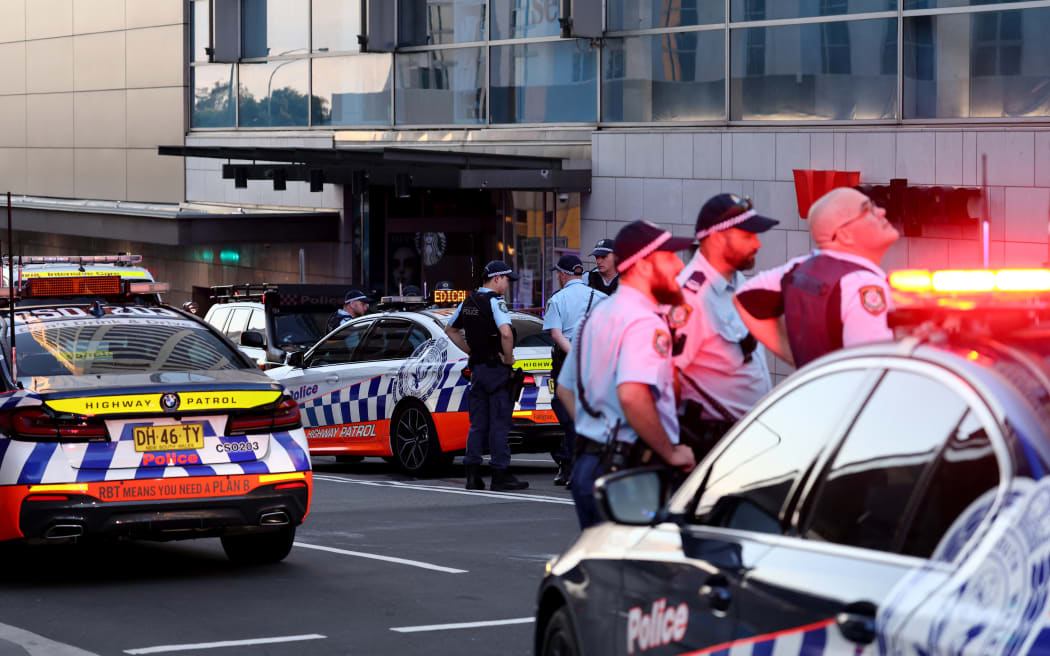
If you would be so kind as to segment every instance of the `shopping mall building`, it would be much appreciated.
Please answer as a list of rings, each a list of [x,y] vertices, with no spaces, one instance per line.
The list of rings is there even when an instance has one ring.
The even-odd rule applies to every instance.
[[[564,251],[587,254],[595,241],[642,217],[689,236],[703,200],[723,190],[745,194],[782,224],[764,237],[758,267],[773,265],[810,248],[794,171],[854,171],[862,184],[894,186],[884,196],[908,236],[885,258],[885,267],[980,265],[979,222],[985,202],[990,216],[991,265],[1041,265],[1049,259],[1050,175],[1050,1],[928,0],[402,0],[0,0],[0,191],[12,190],[19,251],[142,250],[183,295],[198,284],[252,280],[342,282],[381,290],[448,279],[465,288],[486,260],[503,257],[524,275],[512,295],[516,306],[541,306],[552,291],[551,264]],[[979,187],[988,187],[959,204],[953,190]]]

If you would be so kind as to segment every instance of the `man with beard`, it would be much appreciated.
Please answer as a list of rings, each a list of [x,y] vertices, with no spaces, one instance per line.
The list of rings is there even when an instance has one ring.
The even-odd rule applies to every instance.
[[[613,253],[614,239],[601,239],[596,244],[590,255],[595,257],[596,267],[587,274],[586,279],[587,285],[607,295],[613,294],[617,289],[619,282],[619,278],[616,267],[615,257]]]
[[[877,265],[900,235],[886,219],[886,211],[856,189],[843,187],[832,190],[816,201],[809,212],[809,229],[818,250],[754,277],[737,292],[736,303],[744,322],[759,341],[784,360],[799,367],[838,348],[892,339],[893,334],[887,323],[889,291],[886,273]]]
[[[613,249],[621,279],[617,292],[607,300],[595,306],[579,328],[572,349],[557,382],[557,396],[574,417],[577,436],[576,459],[571,478],[571,487],[581,529],[601,521],[594,497],[594,481],[605,472],[659,460],[668,466],[688,470],[696,464],[690,448],[678,444],[679,432],[671,338],[667,321],[659,312],[660,304],[677,305],[684,300],[675,277],[684,266],[675,253],[691,246],[691,239],[677,238],[648,221],[635,221],[619,231]]]
[[[677,339],[685,336],[684,346],[674,359],[681,383],[682,409],[680,420],[684,442],[693,447],[697,458],[702,457],[740,417],[772,388],[764,351],[749,332],[734,305],[734,293],[746,282],[741,272],[753,268],[761,243],[758,235],[778,224],[776,220],[758,215],[750,199],[724,193],[707,200],[698,215],[695,229],[700,248],[678,277],[687,303],[670,309],[669,322]]]

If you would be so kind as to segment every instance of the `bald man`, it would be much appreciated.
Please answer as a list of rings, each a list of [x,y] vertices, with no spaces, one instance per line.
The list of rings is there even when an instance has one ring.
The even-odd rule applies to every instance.
[[[737,291],[735,303],[746,326],[757,339],[782,359],[800,367],[838,348],[892,339],[893,335],[886,322],[890,297],[886,274],[878,264],[900,234],[886,219],[886,212],[861,192],[845,187],[832,190],[816,201],[810,210],[808,226],[818,250],[754,277]]]

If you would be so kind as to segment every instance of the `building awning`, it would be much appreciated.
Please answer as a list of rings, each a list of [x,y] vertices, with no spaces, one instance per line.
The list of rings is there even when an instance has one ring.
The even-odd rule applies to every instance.
[[[391,186],[403,193],[413,188],[460,189],[496,189],[526,191],[589,192],[592,172],[588,169],[566,168],[566,161],[558,158],[385,147],[373,148],[331,149],[205,146],[159,146],[159,155],[223,159],[230,161],[222,167],[222,176],[240,185],[249,180],[273,180],[278,190],[288,181],[308,182],[318,188],[323,184],[349,185],[352,192],[363,191],[368,185]]]
[[[340,216],[339,211],[245,209],[229,206],[182,205],[176,204],[73,200],[25,196],[12,196],[13,229],[18,230],[176,246],[233,243],[278,243],[324,241],[338,241]]]

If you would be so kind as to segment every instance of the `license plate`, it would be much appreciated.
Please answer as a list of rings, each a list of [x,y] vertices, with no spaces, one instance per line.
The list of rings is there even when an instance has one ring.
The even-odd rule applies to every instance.
[[[548,387],[551,394],[555,394],[555,387],[556,383],[554,378],[553,377],[549,377],[547,381]]]
[[[186,423],[177,425],[151,426],[141,426],[132,428],[136,452],[148,452],[172,450],[194,450],[203,448],[203,423]]]
[[[538,410],[533,412],[533,421],[537,423],[556,423],[558,420],[554,412],[550,410]]]

